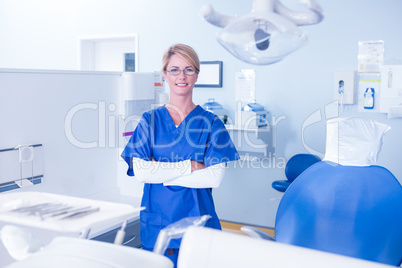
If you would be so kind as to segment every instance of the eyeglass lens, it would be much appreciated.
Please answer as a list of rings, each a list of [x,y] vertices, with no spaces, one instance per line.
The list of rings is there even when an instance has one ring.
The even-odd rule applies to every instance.
[[[182,71],[185,73],[183,74],[189,75],[193,75],[197,72],[192,68],[185,68],[184,70],[181,70],[177,68],[173,68],[167,71],[172,75],[179,75]]]

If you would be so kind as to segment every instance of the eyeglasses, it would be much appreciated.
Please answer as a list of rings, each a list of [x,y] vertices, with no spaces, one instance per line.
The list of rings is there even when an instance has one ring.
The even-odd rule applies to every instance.
[[[187,75],[191,76],[199,72],[197,71],[192,68],[186,68],[183,70],[181,70],[177,68],[172,68],[169,70],[165,70],[171,74],[169,75],[177,76],[183,71],[185,75]]]

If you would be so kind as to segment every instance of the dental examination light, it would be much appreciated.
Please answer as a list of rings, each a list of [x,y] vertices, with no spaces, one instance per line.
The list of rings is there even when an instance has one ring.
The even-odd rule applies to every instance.
[[[279,61],[308,42],[308,35],[306,31],[301,30],[298,26],[316,24],[322,21],[323,16],[321,7],[313,0],[302,0],[302,3],[311,11],[305,12],[296,12],[286,7],[278,0],[253,0],[253,7],[250,13],[240,17],[223,15],[215,11],[211,5],[205,5],[200,12],[201,16],[207,21],[213,25],[224,29],[217,34],[216,38],[221,45],[237,58],[245,62],[258,65],[265,65],[272,64]]]

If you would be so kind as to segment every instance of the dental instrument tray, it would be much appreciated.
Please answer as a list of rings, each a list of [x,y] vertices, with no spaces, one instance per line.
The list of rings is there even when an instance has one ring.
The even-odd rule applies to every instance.
[[[123,222],[125,220],[138,216],[139,212],[143,208],[136,208],[126,204],[116,203],[62,195],[38,192],[15,192],[0,195],[0,221],[7,223],[17,224],[44,229],[63,232],[82,232],[86,230],[99,231],[98,229],[108,228],[113,225]]]
[[[94,212],[99,211],[99,207],[83,206],[72,206],[67,204],[59,203],[39,203],[41,204],[24,206],[11,210],[10,213],[16,213],[22,215],[28,215],[26,216],[33,215],[39,217],[42,221],[48,218],[53,218],[61,220],[72,218],[82,217],[86,215]]]

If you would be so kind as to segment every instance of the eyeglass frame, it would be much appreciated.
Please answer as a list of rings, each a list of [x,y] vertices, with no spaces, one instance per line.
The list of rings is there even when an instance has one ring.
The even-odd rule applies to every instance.
[[[179,73],[177,74],[173,74],[172,75],[171,70],[169,70],[165,69],[165,71],[169,73],[170,75],[175,76],[179,76],[182,72],[187,76],[192,76],[199,73],[199,71],[198,71],[194,68],[191,67],[192,70],[194,70],[194,74],[188,74],[187,75],[186,70],[189,69],[188,67],[186,68],[183,70],[182,70],[178,68],[171,68],[174,69],[178,69],[179,71]]]

